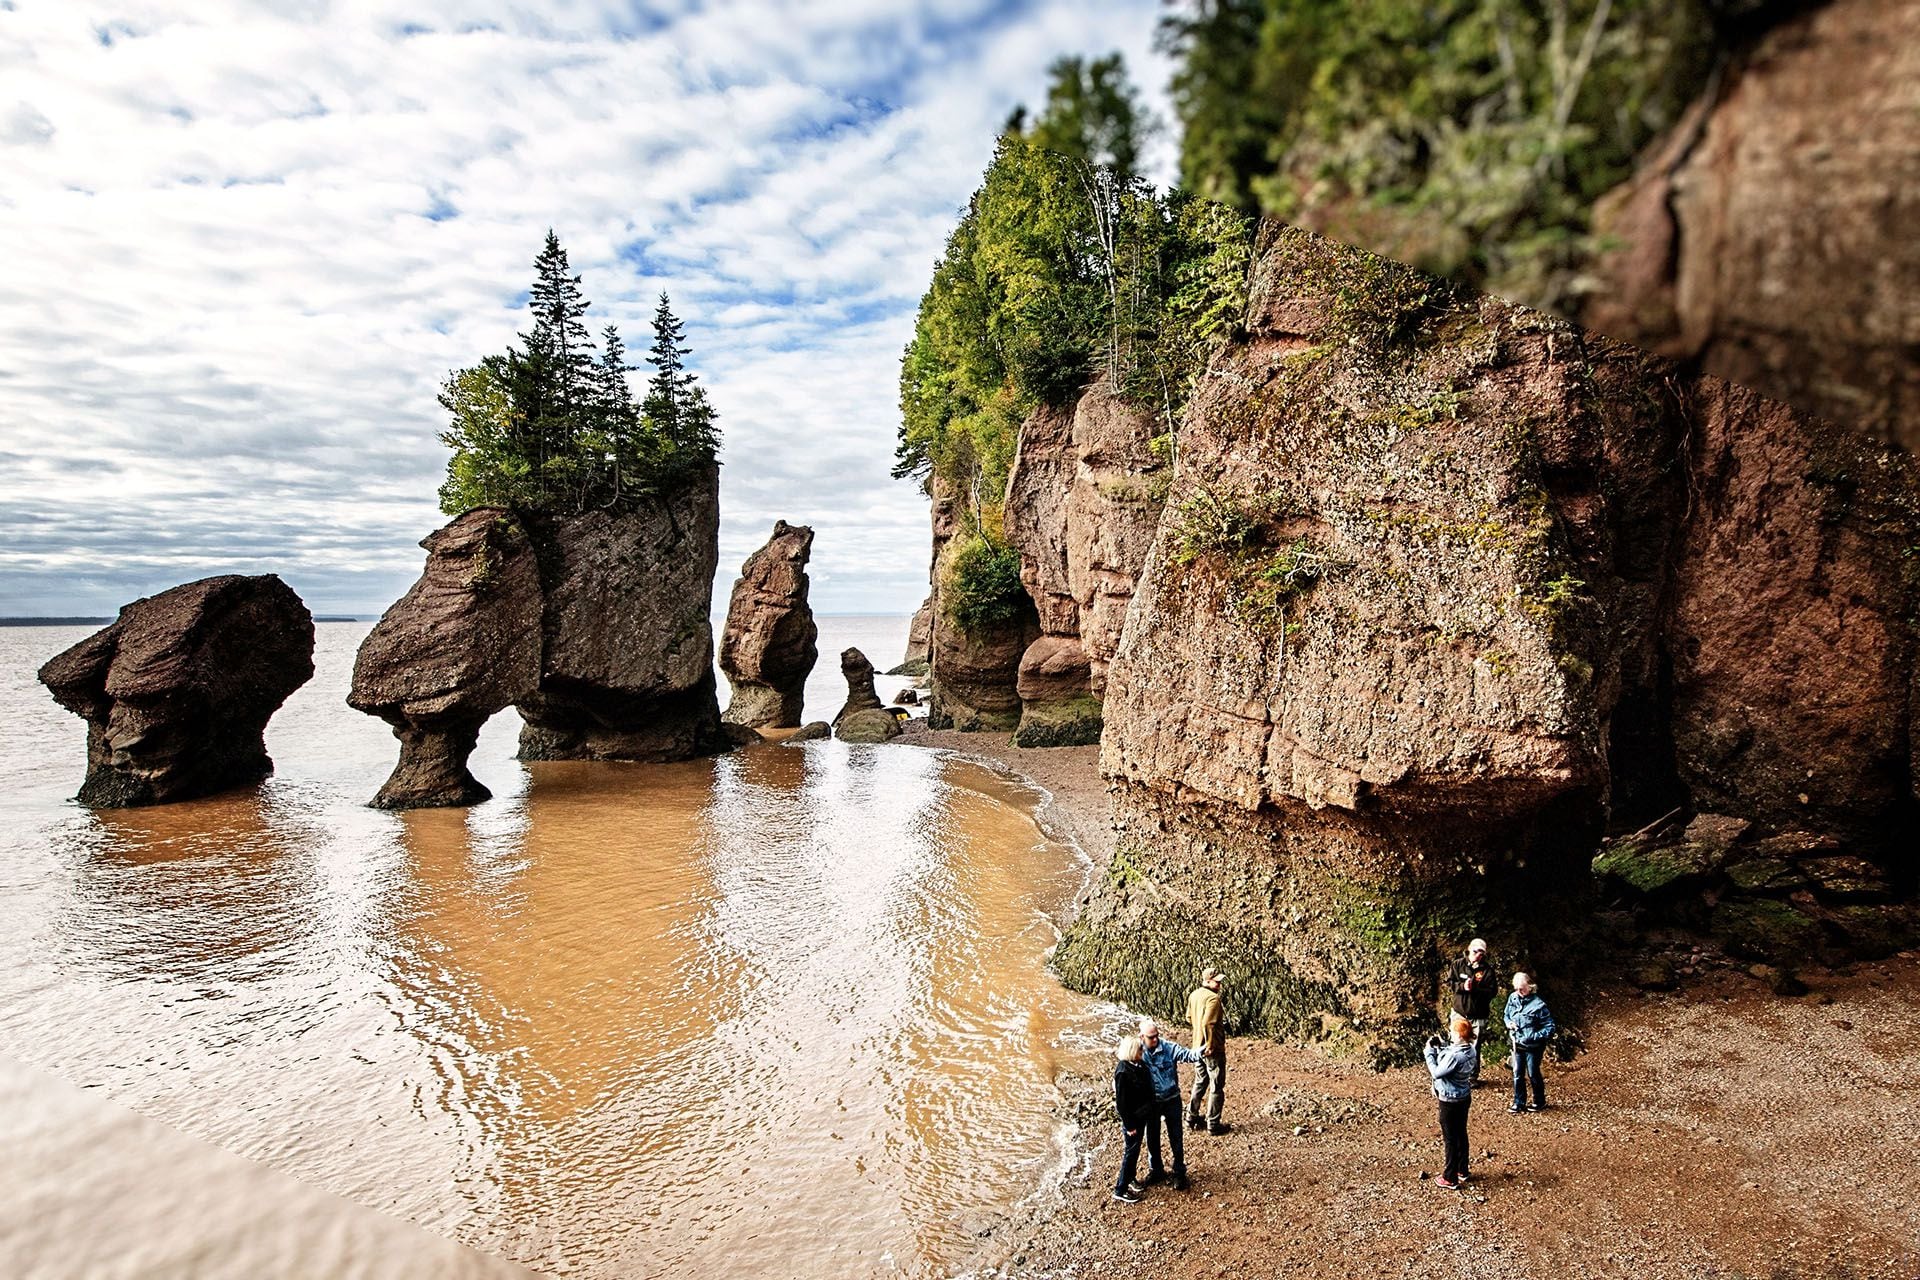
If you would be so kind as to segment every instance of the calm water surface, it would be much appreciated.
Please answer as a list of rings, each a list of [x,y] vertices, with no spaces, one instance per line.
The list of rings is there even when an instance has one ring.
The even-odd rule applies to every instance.
[[[981,1230],[1059,1171],[1066,1147],[1052,1112],[1060,1069],[1094,1062],[1107,1011],[1062,989],[1042,971],[1051,911],[1077,891],[1084,863],[1034,827],[1030,792],[985,770],[920,749],[768,746],[685,765],[517,764],[511,712],[484,732],[473,768],[497,799],[468,811],[376,812],[363,807],[395,759],[388,729],[341,702],[364,623],[321,625],[316,677],[276,716],[267,736],[279,773],[258,791],[154,809],[90,813],[67,802],[83,772],[84,730],[33,682],[33,668],[89,629],[0,628],[0,773],[0,1053],[299,1179],[484,1250],[557,1274],[652,1275],[708,1268],[745,1275],[946,1274],[978,1255]],[[883,668],[898,660],[906,619],[821,619],[823,663],[809,687],[809,716],[831,716],[842,695],[837,652],[857,643]],[[215,1232],[245,1205],[209,1203],[178,1230]]]

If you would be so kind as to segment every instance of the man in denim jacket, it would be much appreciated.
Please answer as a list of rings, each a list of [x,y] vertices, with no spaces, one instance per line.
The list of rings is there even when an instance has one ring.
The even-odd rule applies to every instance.
[[[1146,1018],[1139,1021],[1139,1034],[1144,1044],[1143,1061],[1151,1076],[1154,1088],[1154,1109],[1148,1121],[1146,1140],[1150,1170],[1142,1185],[1150,1185],[1166,1175],[1159,1141],[1162,1127],[1166,1129],[1173,1162],[1173,1188],[1185,1191],[1189,1184],[1184,1158],[1182,1116],[1184,1106],[1178,1071],[1179,1062],[1199,1063],[1202,1059],[1197,1051],[1162,1038],[1155,1019]]]
[[[1509,1035],[1514,1092],[1509,1114],[1517,1114],[1524,1110],[1538,1111],[1546,1109],[1541,1063],[1546,1048],[1557,1027],[1545,1002],[1537,995],[1529,973],[1518,972],[1512,978],[1513,993],[1506,1001],[1503,1018]],[[1527,1101],[1527,1084],[1531,1081],[1533,1101],[1530,1106]]]

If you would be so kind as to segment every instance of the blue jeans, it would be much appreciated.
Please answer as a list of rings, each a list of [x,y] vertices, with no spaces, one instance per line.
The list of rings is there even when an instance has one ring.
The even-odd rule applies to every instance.
[[[1128,1184],[1135,1180],[1142,1143],[1146,1133],[1146,1123],[1143,1121],[1128,1134],[1123,1125],[1124,1152],[1120,1170],[1114,1188],[1116,1192],[1125,1190]]]
[[[1533,1096],[1536,1105],[1544,1107],[1546,1103],[1541,1065],[1545,1046],[1527,1048],[1513,1046],[1511,1053],[1514,1092],[1513,1107],[1525,1109],[1527,1102],[1527,1083],[1531,1081]]]
[[[1156,1098],[1154,1112],[1148,1121],[1146,1131],[1146,1143],[1150,1173],[1157,1175],[1165,1173],[1160,1146],[1160,1136],[1164,1124],[1171,1152],[1174,1178],[1183,1179],[1188,1177],[1184,1161],[1182,1116],[1184,1109],[1182,1097],[1178,1093],[1162,1098]]]

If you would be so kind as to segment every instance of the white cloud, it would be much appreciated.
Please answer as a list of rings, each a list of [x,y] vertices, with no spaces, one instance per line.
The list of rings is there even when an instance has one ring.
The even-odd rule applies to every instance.
[[[0,12],[0,61],[14,105],[0,109],[9,180],[0,191],[0,239],[12,252],[0,289],[0,613],[106,612],[128,599],[207,572],[277,570],[323,612],[379,610],[416,575],[444,459],[434,392],[445,371],[502,347],[527,321],[513,306],[547,226],[559,231],[594,300],[593,322],[615,321],[638,347],[658,291],[671,291],[726,429],[721,588],[778,517],[815,524],[816,608],[910,610],[924,589],[926,508],[911,486],[890,479],[897,359],[930,268],[1014,101],[1036,102],[1054,56],[1120,48],[1154,100],[1166,70],[1149,52],[1156,2],[731,4],[710,7],[496,0],[438,8],[373,0],[18,1]]]

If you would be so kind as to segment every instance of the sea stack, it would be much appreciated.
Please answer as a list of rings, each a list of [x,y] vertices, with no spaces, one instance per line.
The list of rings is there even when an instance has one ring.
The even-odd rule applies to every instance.
[[[781,519],[766,544],[747,559],[731,593],[728,615],[719,646],[719,665],[732,686],[732,697],[723,720],[755,729],[798,727],[801,723],[805,683],[817,660],[817,628],[808,602],[809,580],[806,570],[814,534],[808,526],[791,526]]]
[[[76,799],[99,808],[133,807],[187,799],[258,782],[274,771],[264,744],[264,728],[275,711],[313,675],[314,622],[303,602],[278,576],[223,575],[185,584],[123,606],[115,622],[48,661],[37,674],[60,705],[88,720],[88,771]]]
[[[421,542],[429,555],[422,575],[399,602],[389,608],[360,646],[348,705],[389,722],[402,747],[399,763],[372,802],[376,808],[469,806],[491,795],[468,771],[467,762],[482,724],[535,686],[539,675],[542,598],[538,566],[530,539],[518,517],[504,508],[480,508],[465,513]]]
[[[872,664],[858,648],[849,648],[842,653],[841,668],[849,686],[847,700],[833,721],[833,731],[841,740],[851,742],[880,742],[899,735],[900,729],[896,716],[886,709],[877,694],[874,681],[875,673]]]
[[[515,702],[525,721],[518,756],[523,760],[607,759],[666,762],[725,752],[731,744],[721,725],[714,668],[714,639],[709,615],[718,556],[718,466],[709,462],[667,494],[638,501],[632,509],[563,516],[529,514],[526,518],[540,564],[544,601],[539,687]]]

